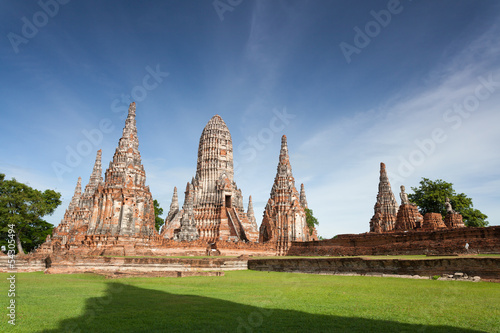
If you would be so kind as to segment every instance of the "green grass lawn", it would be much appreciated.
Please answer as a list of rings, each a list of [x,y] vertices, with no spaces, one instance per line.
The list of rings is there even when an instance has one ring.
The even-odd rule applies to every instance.
[[[356,276],[352,277],[252,271],[227,272],[224,277],[146,278],[107,279],[93,274],[57,275],[45,275],[41,273],[18,273],[16,286],[17,322],[15,328],[8,324],[5,314],[1,316],[0,331],[40,332],[302,332],[500,332],[500,284],[371,277]],[[7,306],[7,283],[0,283],[2,308]],[[0,279],[5,282],[8,274],[0,273]]]

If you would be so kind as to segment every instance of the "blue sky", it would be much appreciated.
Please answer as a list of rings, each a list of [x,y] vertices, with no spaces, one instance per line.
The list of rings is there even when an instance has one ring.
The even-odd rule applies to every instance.
[[[276,173],[281,135],[286,133],[297,187],[304,182],[309,203],[320,222],[319,235],[368,232],[377,192],[380,161],[386,163],[395,195],[403,183],[409,192],[424,177],[452,182],[456,191],[471,196],[476,207],[489,216],[490,225],[500,225],[500,112],[500,3],[496,1],[226,1],[93,1],[41,0],[41,5],[35,1],[1,1],[0,6],[1,19],[0,74],[0,172],[39,189],[55,189],[63,194],[63,203],[48,221],[58,225],[71,198],[78,176],[88,183],[97,150],[102,148],[103,169],[108,167],[124,125],[124,107],[131,101],[136,100],[140,149],[151,192],[165,210],[169,207],[174,185],[182,192],[196,170],[197,146],[202,129],[213,115],[220,114],[231,130],[236,168],[235,180],[246,199],[251,195],[259,224]]]

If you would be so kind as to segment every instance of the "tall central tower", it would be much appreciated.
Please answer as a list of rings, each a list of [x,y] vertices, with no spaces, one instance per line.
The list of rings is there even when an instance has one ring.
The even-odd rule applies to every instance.
[[[195,180],[197,187],[196,199],[195,206],[199,208],[215,205],[220,205],[225,204],[225,206],[231,207],[234,200],[241,200],[241,191],[237,190],[234,183],[233,158],[233,152],[231,136],[228,128],[223,120],[219,115],[215,115],[207,124],[203,130],[200,139],[199,144],[196,175]],[[230,191],[218,190],[225,186],[229,188],[233,183],[237,194]]]
[[[257,226],[254,219],[248,217],[244,210],[242,193],[234,181],[233,154],[232,140],[228,127],[219,115],[214,115],[202,131],[199,144],[196,175],[186,187],[185,199],[182,210],[178,210],[178,205],[173,204],[174,211],[169,212],[162,234],[165,238],[171,238],[179,240],[190,240],[199,239],[211,242],[218,240],[245,241],[258,241],[258,235]],[[175,192],[173,200],[178,200]],[[193,219],[196,229],[193,228]]]

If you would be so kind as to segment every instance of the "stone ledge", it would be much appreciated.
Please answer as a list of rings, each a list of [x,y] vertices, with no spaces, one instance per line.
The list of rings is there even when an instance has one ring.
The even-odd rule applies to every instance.
[[[425,276],[428,278],[434,276],[442,276],[455,275],[457,271],[470,276],[478,276],[483,279],[494,280],[500,280],[500,258],[470,258],[458,257],[456,258],[422,259],[375,259],[353,258],[305,258],[261,259],[250,259],[248,262],[248,268],[252,270],[265,271],[290,272],[322,274],[352,274],[386,276],[390,275],[407,276]]]
[[[47,273],[75,273],[96,272],[119,273],[142,274],[146,273],[155,274],[173,274],[176,272],[201,272],[239,270],[246,270],[248,259],[242,258],[202,258],[204,259],[145,257],[139,258],[115,257],[99,257],[68,255],[63,256],[51,256],[44,258],[36,258],[28,257],[16,259],[16,269],[11,271],[22,272],[44,271],[48,269]],[[0,272],[7,272],[7,261],[8,257],[0,257]]]
[[[216,277],[225,275],[224,271],[148,271],[126,270],[120,270],[112,271],[100,270],[78,271],[73,270],[70,268],[49,268],[45,270],[45,274],[71,274],[88,273],[102,275],[108,278],[136,277],[181,277],[204,276],[214,276]]]

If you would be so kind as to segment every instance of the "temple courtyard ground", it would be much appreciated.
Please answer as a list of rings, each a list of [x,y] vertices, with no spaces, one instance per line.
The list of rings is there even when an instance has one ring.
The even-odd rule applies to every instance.
[[[426,280],[362,276],[340,276],[271,272],[245,271],[227,271],[221,277],[149,278],[138,277],[110,279],[94,274],[44,274],[40,272],[16,274],[16,327],[11,327],[5,318],[0,322],[0,331],[41,332],[288,332],[500,332],[500,283]],[[1,290],[2,304],[7,304],[7,290]],[[4,281],[10,274],[0,272],[0,278]]]

